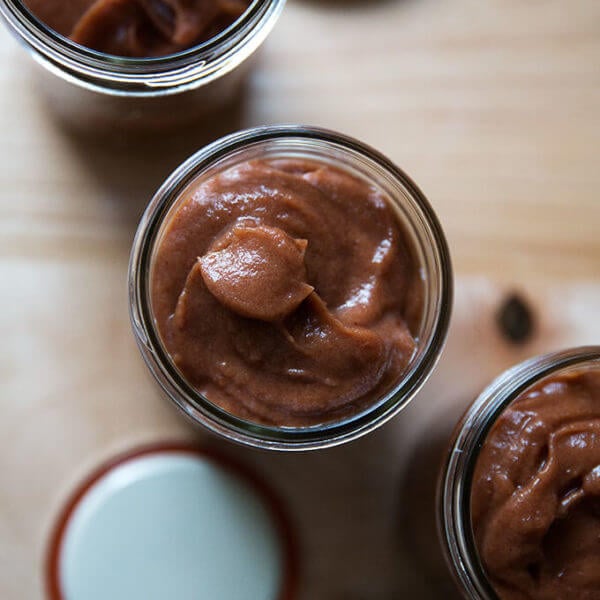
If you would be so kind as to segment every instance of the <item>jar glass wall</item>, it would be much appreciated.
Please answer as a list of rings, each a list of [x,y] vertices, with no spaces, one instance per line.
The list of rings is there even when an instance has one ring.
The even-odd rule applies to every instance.
[[[202,149],[176,170],[161,187],[149,205],[141,221],[135,238],[130,262],[129,285],[131,318],[135,336],[146,363],[164,391],[193,420],[234,441],[269,449],[296,450],[320,448],[345,442],[368,432],[385,422],[405,406],[423,384],[439,358],[447,332],[452,300],[452,278],[449,254],[442,230],[433,211],[421,192],[407,176],[378,152],[350,138],[329,131],[299,126],[279,126],[253,129],[230,135]],[[189,385],[169,357],[159,335],[153,312],[150,287],[154,257],[166,223],[189,187],[235,166],[254,159],[302,159],[333,166],[359,178],[385,193],[415,255],[422,292],[422,308],[417,325],[417,347],[399,383],[364,411],[340,421],[304,427],[274,427],[244,420],[222,410]]]
[[[133,58],[108,55],[76,44],[48,27],[34,16],[20,0],[0,0],[0,14],[12,32],[42,67],[37,75],[44,80],[42,88],[53,108],[71,124],[79,128],[102,132],[103,127],[115,126],[144,131],[163,130],[201,118],[231,102],[239,91],[249,64],[248,60],[270,32],[283,8],[285,0],[254,0],[239,19],[223,31],[207,41],[175,54],[148,58]]]
[[[473,600],[497,600],[498,596],[482,564],[477,547],[472,520],[472,497],[475,469],[486,439],[505,411],[532,389],[561,377],[577,375],[591,371],[600,372],[600,346],[576,348],[533,358],[510,369],[497,378],[475,401],[469,408],[458,424],[448,450],[447,458],[441,472],[438,489],[438,531],[448,566],[459,588],[465,597]]]

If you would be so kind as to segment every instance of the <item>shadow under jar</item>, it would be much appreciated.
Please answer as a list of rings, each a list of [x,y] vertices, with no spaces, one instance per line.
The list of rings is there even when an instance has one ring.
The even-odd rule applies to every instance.
[[[255,128],[225,137],[199,151],[173,173],[155,195],[142,218],[133,244],[129,276],[130,310],[134,334],[147,365],[166,394],[193,420],[234,441],[268,449],[299,450],[322,448],[351,440],[376,428],[402,409],[421,387],[439,358],[447,331],[452,299],[452,275],[447,245],[435,214],[416,185],[385,157],[362,143],[334,132],[299,126]]]
[[[600,346],[577,348],[534,358],[510,369],[495,380],[470,407],[458,425],[440,478],[438,492],[438,521],[440,537],[448,565],[463,596],[473,600],[592,600],[600,598]]]
[[[0,13],[12,32],[41,67],[36,73],[41,91],[54,113],[70,127],[78,131],[103,136],[115,132],[136,134],[166,131],[204,120],[235,102],[239,95],[250,64],[250,58],[270,32],[283,8],[285,0],[252,0],[240,17],[220,31],[216,29],[209,39],[201,40],[187,48],[173,44],[153,47],[152,54],[177,50],[166,55],[136,56],[120,56],[99,51],[82,45],[57,32],[34,15],[22,0],[0,0]],[[136,24],[121,32],[115,31],[115,38],[131,37]],[[100,14],[98,27],[110,27],[109,19]],[[169,12],[171,3],[148,2],[149,6],[163,4]],[[131,0],[129,4],[137,7],[136,0]],[[180,28],[185,33],[186,28],[184,23]],[[93,36],[84,31],[91,41]]]

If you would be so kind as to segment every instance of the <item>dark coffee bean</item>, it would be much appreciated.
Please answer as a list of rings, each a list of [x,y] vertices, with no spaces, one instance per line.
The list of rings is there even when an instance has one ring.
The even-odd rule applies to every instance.
[[[517,344],[522,344],[528,341],[534,333],[534,320],[532,310],[522,297],[517,294],[511,294],[503,302],[497,314],[497,322],[502,334],[509,342]]]

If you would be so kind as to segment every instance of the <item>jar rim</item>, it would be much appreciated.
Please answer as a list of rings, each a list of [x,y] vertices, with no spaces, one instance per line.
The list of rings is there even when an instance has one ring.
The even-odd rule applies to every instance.
[[[441,469],[437,493],[437,515],[438,533],[449,569],[457,582],[470,598],[478,600],[497,600],[497,595],[487,577],[480,561],[472,530],[470,493],[473,474],[480,450],[488,433],[505,409],[524,392],[539,382],[562,371],[589,366],[600,369],[600,346],[582,346],[533,357],[506,370],[490,383],[469,407],[458,423],[448,447],[447,455]]]
[[[0,0],[0,15],[18,37],[33,52],[33,56],[44,66],[55,74],[75,84],[104,94],[148,97],[169,95],[189,90],[208,83],[228,73],[249,57],[260,45],[271,30],[283,9],[286,0],[253,0],[247,9],[235,22],[215,36],[200,44],[170,55],[144,58],[123,57],[106,54],[77,44],[49,27],[41,21],[19,0]]]
[[[155,194],[141,219],[133,244],[129,267],[129,297],[130,315],[135,337],[147,365],[163,389],[175,404],[196,422],[200,422],[214,432],[242,444],[277,450],[306,450],[334,446],[361,436],[381,425],[406,406],[425,382],[438,360],[445,342],[448,329],[453,295],[452,272],[448,247],[437,217],[423,194],[406,174],[376,150],[352,138],[329,130],[299,125],[282,125],[254,128],[231,134],[199,150],[173,172]],[[433,324],[419,356],[413,359],[400,382],[379,401],[362,412],[340,421],[304,427],[274,427],[251,422],[234,416],[218,408],[187,383],[167,356],[155,326],[149,300],[148,284],[152,254],[156,239],[169,210],[189,184],[213,165],[238,151],[281,140],[285,143],[319,143],[330,149],[357,155],[382,169],[402,185],[427,222],[435,255],[439,292],[435,298]],[[182,396],[196,401],[196,406],[181,400]]]

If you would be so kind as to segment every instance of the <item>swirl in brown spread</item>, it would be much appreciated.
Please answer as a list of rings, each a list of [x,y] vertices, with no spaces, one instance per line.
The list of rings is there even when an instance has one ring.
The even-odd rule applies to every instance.
[[[472,491],[472,517],[476,542],[482,562],[500,598],[510,600],[600,600],[600,370],[589,370],[555,376],[543,381],[520,396],[498,419],[483,445],[475,470]]]
[[[214,37],[238,19],[248,7],[252,0],[24,0],[29,10],[42,21],[59,33],[82,45],[107,54],[129,57],[150,57],[172,54],[197,45]]]
[[[233,414],[253,421],[282,426],[303,426],[344,418],[372,404],[397,383],[413,354],[416,343],[407,323],[419,324],[423,284],[399,223],[388,201],[382,194],[358,178],[325,164],[294,160],[249,161],[204,181],[188,192],[166,226],[156,252],[151,283],[151,299],[156,322],[168,352],[187,380],[210,400]]]

